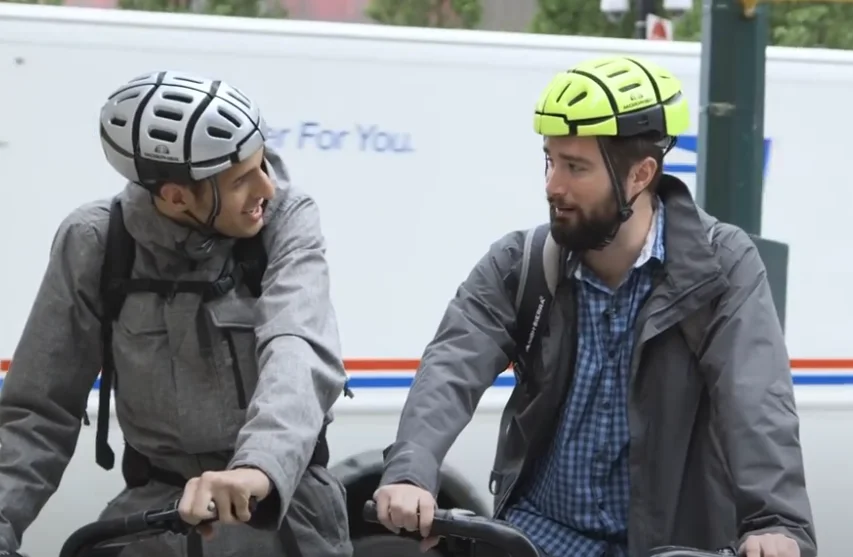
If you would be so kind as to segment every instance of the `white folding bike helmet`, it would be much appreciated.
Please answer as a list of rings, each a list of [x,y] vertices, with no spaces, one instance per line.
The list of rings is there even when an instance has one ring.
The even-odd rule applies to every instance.
[[[210,227],[220,211],[219,191],[216,182],[216,175],[256,153],[264,144],[264,124],[258,105],[236,88],[224,82],[173,71],[161,71],[134,78],[111,94],[100,112],[100,134],[105,155],[111,166],[124,177],[156,194],[163,183],[171,182],[187,186],[208,179],[213,193],[213,208],[205,225]]]

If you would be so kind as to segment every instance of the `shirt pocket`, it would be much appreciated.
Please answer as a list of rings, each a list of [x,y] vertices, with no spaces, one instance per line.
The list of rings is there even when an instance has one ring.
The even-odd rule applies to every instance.
[[[213,327],[218,348],[217,352],[221,357],[217,358],[219,366],[223,372],[225,384],[233,387],[234,403],[238,409],[245,411],[257,385],[259,370],[257,352],[257,344],[255,332],[256,316],[255,307],[257,300],[253,298],[237,297],[229,296],[209,303],[207,307]]]
[[[130,412],[129,416],[140,419],[150,416],[159,416],[157,422],[165,429],[174,428],[176,417],[176,395],[172,386],[173,358],[168,327],[165,317],[163,301],[156,294],[134,293],[126,298],[118,320],[112,325],[113,343],[112,350],[116,371],[115,383],[117,404]]]

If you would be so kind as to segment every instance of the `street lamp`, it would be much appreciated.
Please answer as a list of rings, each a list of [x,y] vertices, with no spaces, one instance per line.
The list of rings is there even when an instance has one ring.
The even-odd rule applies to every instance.
[[[628,0],[600,0],[600,10],[604,15],[606,19],[612,23],[617,23],[628,13],[630,4]]]

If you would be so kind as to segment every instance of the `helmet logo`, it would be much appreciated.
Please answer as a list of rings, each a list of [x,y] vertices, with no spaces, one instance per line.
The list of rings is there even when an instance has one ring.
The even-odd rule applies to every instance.
[[[621,108],[623,111],[627,111],[639,108],[649,104],[647,97],[643,93],[635,91],[629,94],[629,102]]]
[[[161,160],[165,161],[178,162],[179,158],[171,155],[171,153],[167,145],[159,144],[154,147],[153,152],[143,154],[145,157],[156,160]]]

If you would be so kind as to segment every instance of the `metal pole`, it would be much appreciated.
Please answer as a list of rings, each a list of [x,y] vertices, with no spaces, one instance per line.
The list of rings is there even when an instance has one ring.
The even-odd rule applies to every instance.
[[[745,17],[740,0],[704,0],[702,24],[702,58],[697,183],[697,200],[710,213],[724,221],[738,225],[749,233],[760,234],[762,205],[764,142],[765,53],[769,31],[767,5],[759,5],[753,17]]]
[[[709,213],[724,221],[738,226],[750,234],[764,263],[780,323],[784,330],[789,252],[786,244],[761,237],[764,152],[765,57],[769,28],[767,5],[758,4],[752,16],[747,17],[739,0],[703,0],[700,111],[696,201]]]
[[[646,39],[646,21],[647,15],[655,13],[655,4],[654,0],[636,0],[635,38],[640,39]]]

